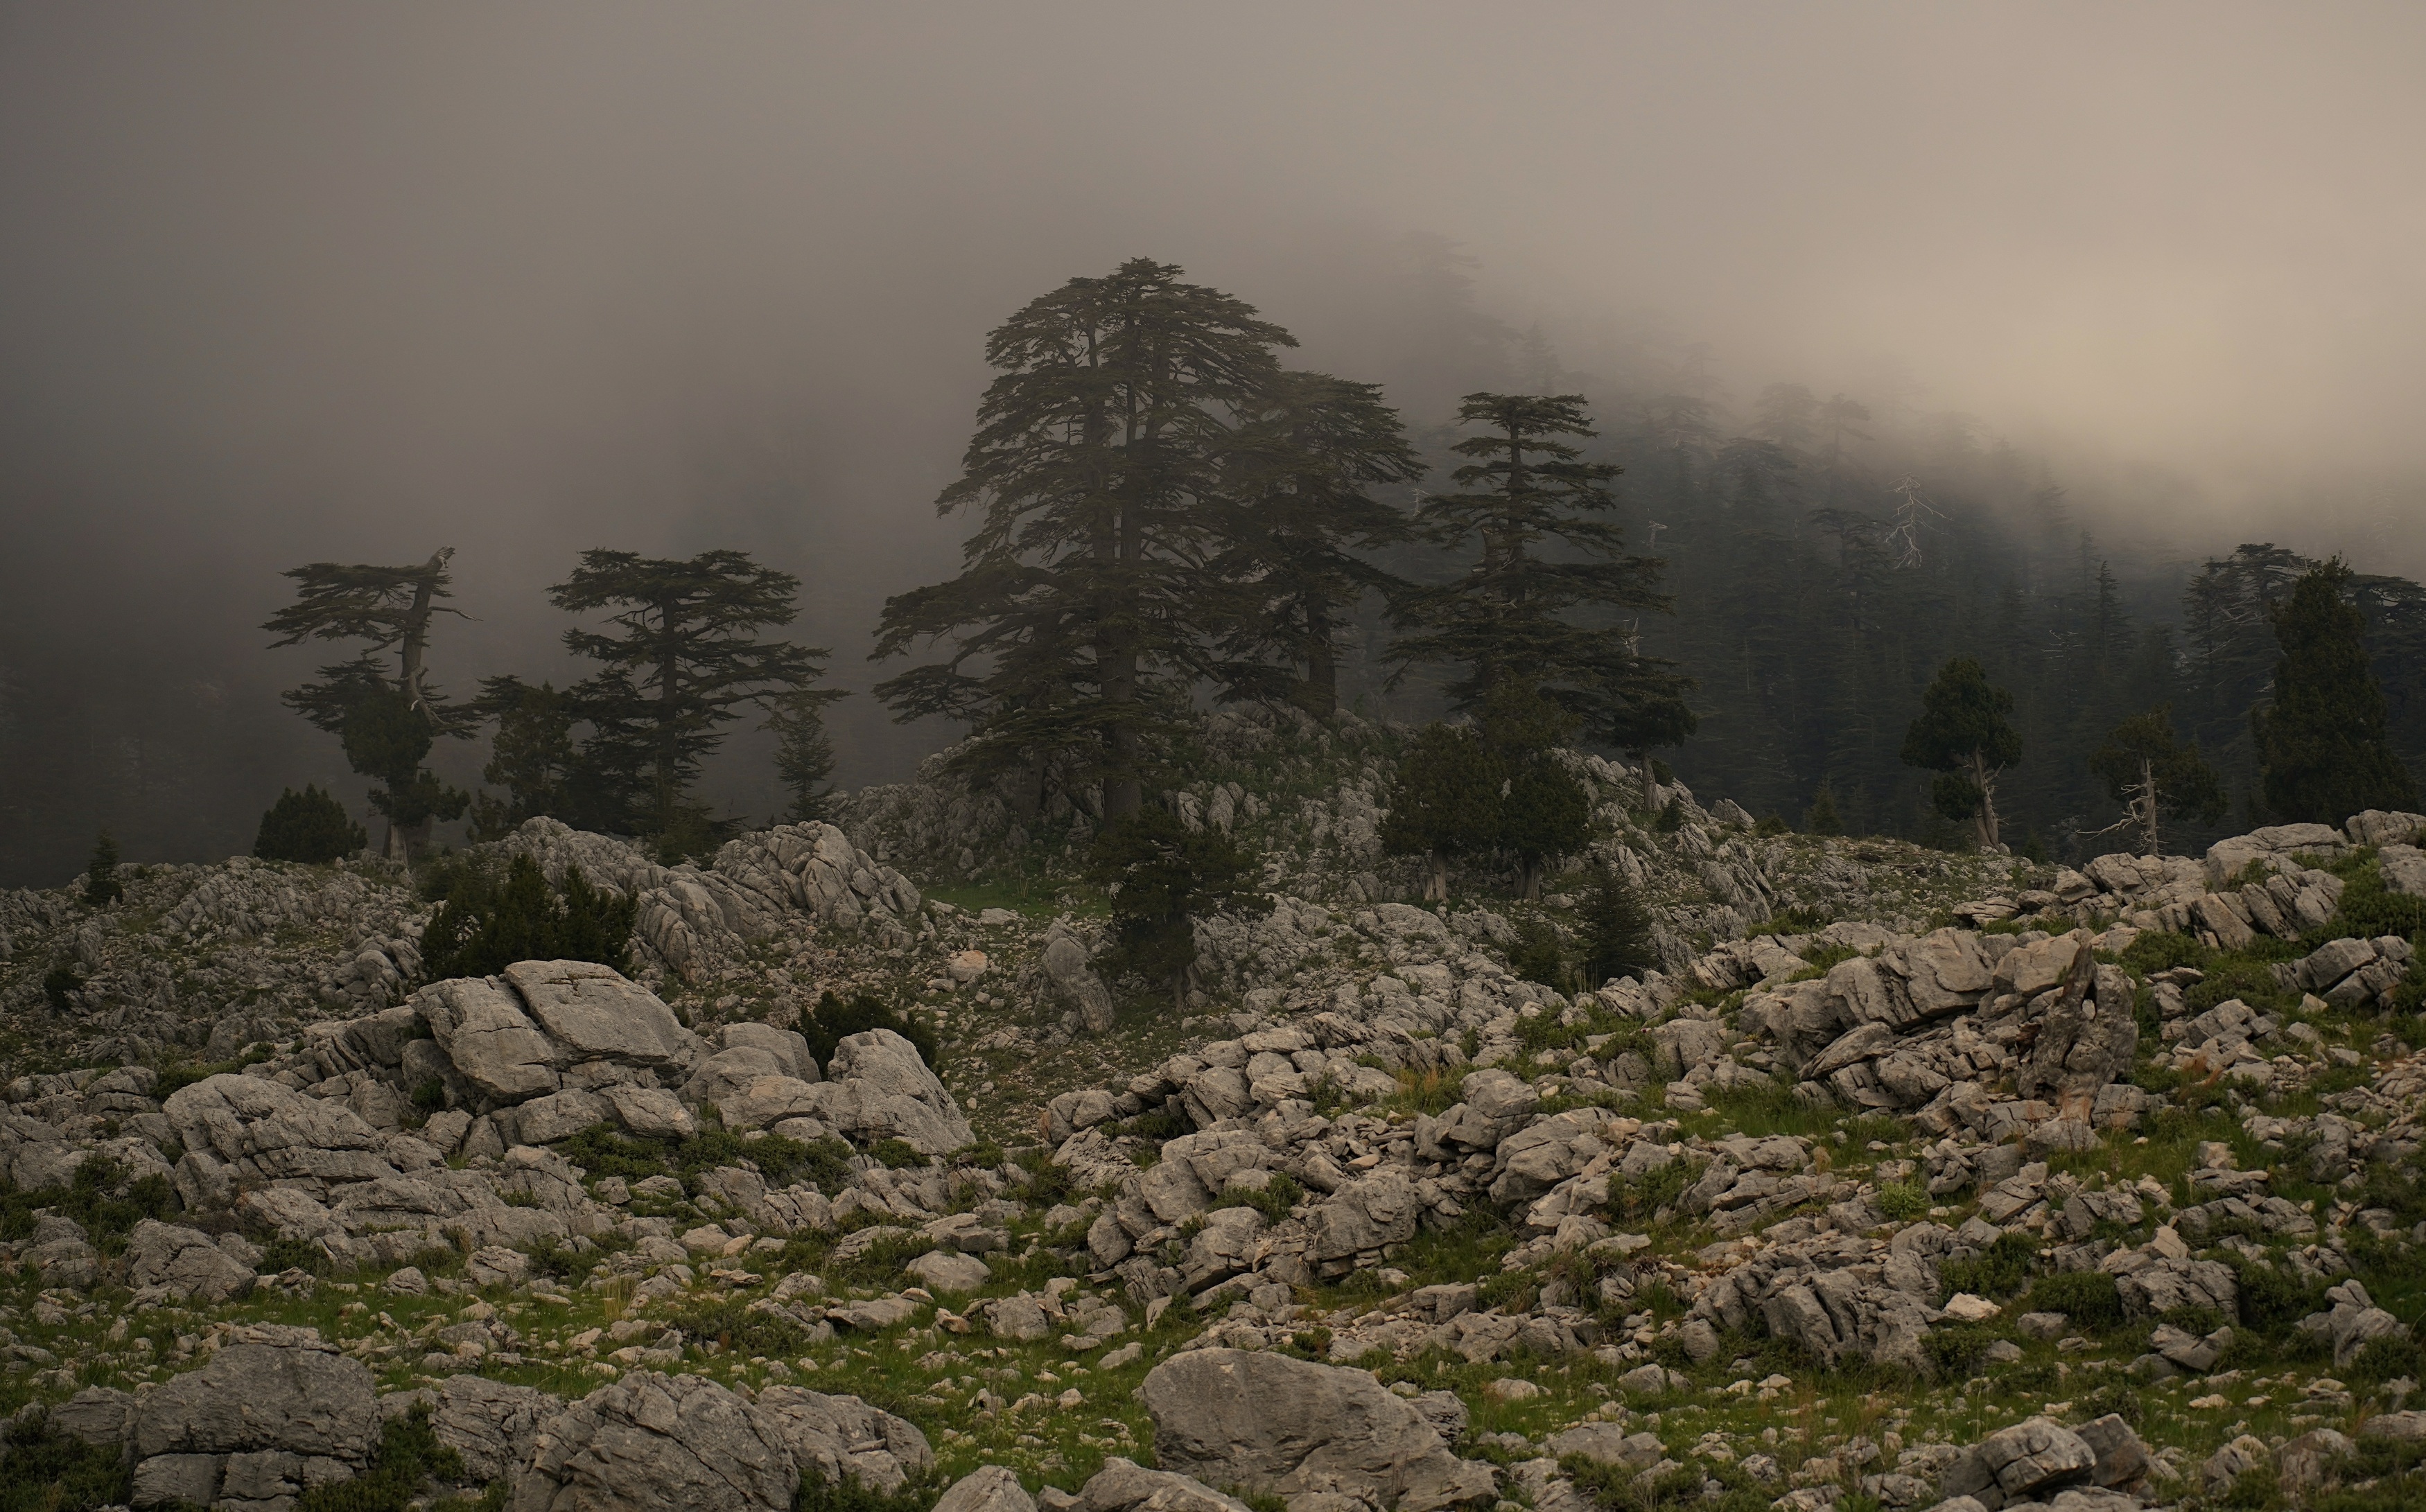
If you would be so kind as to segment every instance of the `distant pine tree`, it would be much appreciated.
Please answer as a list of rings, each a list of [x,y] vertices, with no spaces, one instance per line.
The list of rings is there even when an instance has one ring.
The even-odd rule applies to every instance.
[[[1605,861],[1598,863],[1579,906],[1577,923],[1585,946],[1584,969],[1587,988],[1596,988],[1616,977],[1639,977],[1659,964],[1651,914],[1634,890],[1613,867]]]
[[[2137,827],[2146,855],[2161,855],[2162,821],[2167,814],[2186,814],[2204,826],[2215,823],[2229,807],[2220,776],[2203,757],[2195,742],[2183,742],[2175,735],[2169,708],[2159,708],[2117,725],[2091,759],[2091,769],[2106,782],[2111,796],[2127,806],[2126,817],[2111,828]]]
[[[119,846],[110,833],[105,829],[99,832],[86,872],[83,892],[84,902],[91,908],[100,908],[123,900],[123,886],[116,876],[120,861]]]
[[[579,716],[593,727],[581,753],[590,780],[603,784],[619,774],[632,785],[611,796],[618,830],[655,836],[661,858],[701,854],[731,828],[690,795],[705,758],[720,746],[741,706],[801,692],[821,676],[827,650],[757,638],[759,631],[790,623],[797,617],[797,576],[757,564],[745,553],[716,549],[685,560],[644,558],[624,551],[590,550],[566,580],[548,590],[556,606],[574,613],[606,610],[612,634],[578,629],[565,633],[567,649],[603,664],[601,671],[567,691]]]
[[[1270,899],[1248,891],[1258,869],[1250,856],[1211,827],[1193,832],[1166,809],[1147,808],[1134,817],[1110,824],[1096,837],[1089,860],[1090,879],[1111,891],[1117,944],[1109,958],[1112,967],[1168,984],[1176,1006],[1184,1009],[1189,973],[1197,957],[1193,927],[1195,919],[1218,912],[1258,914],[1271,911]]]
[[[1946,820],[1972,822],[1980,849],[1993,849],[1998,843],[1998,821],[1995,799],[1997,780],[2003,770],[2021,760],[2021,738],[2009,722],[2014,701],[2011,692],[1990,684],[1984,668],[1974,658],[1958,657],[1946,662],[1923,696],[1923,712],[1910,725],[1901,751],[1903,764],[1941,773],[1933,789],[1933,806]]]
[[[1840,836],[1844,831],[1833,792],[1829,784],[1823,781],[1816,791],[1812,803],[1805,815],[1803,828],[1805,832],[1817,836]]]
[[[1435,723],[1421,729],[1399,766],[1381,835],[1386,851],[1395,855],[1424,855],[1428,862],[1424,899],[1440,902],[1448,897],[1447,876],[1448,860],[1491,849],[1499,834],[1500,765],[1472,727]]]
[[[2273,630],[2283,654],[2276,664],[2272,706],[2252,711],[2252,726],[2260,763],[2264,803],[2277,820],[2338,825],[2365,809],[2413,810],[2418,802],[2416,786],[2387,739],[2387,700],[2369,668],[2364,616],[2343,597],[2354,573],[2338,558],[2311,568],[2296,581],[2289,598],[2272,608]]]
[[[844,695],[838,690],[802,689],[768,700],[768,717],[763,727],[776,734],[775,763],[780,779],[794,799],[780,817],[781,822],[799,823],[832,819],[833,794],[832,779],[836,761],[833,744],[823,724],[822,706]]]
[[[299,794],[288,788],[262,817],[252,853],[258,859],[324,865],[366,848],[367,835],[334,796],[309,783]]]
[[[284,573],[297,582],[297,602],[274,615],[263,627],[277,635],[273,649],[314,639],[364,641],[367,646],[353,661],[319,668],[320,682],[305,684],[283,694],[282,700],[319,729],[340,735],[351,766],[379,784],[370,796],[373,808],[390,820],[385,849],[407,860],[426,844],[433,823],[460,817],[471,800],[419,765],[438,735],[468,735],[472,722],[461,710],[450,709],[427,674],[425,658],[431,619],[439,613],[461,613],[436,602],[447,598],[451,547],[415,567],[315,562]],[[391,651],[398,659],[392,680],[380,658]]]
[[[1590,795],[1565,765],[1559,749],[1580,721],[1537,692],[1531,683],[1507,679],[1494,687],[1486,698],[1479,726],[1481,741],[1498,764],[1500,799],[1496,842],[1517,863],[1523,898],[1538,899],[1545,867],[1552,858],[1578,852],[1586,844],[1591,817]]]

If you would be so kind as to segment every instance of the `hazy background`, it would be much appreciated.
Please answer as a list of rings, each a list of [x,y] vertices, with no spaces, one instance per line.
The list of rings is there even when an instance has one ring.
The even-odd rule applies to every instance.
[[[1705,370],[1739,417],[1768,381],[1860,395],[1884,417],[1957,410],[2045,461],[2100,536],[2196,556],[2254,538],[2426,575],[2426,10],[2387,7],[1262,5],[1210,6],[0,6],[0,735],[57,745],[0,795],[0,884],[60,881],[106,822],[138,861],[237,851],[279,786],[313,778],[360,796],[336,747],[274,701],[319,655],[260,650],[288,567],[311,559],[411,561],[454,544],[461,620],[442,624],[431,665],[459,695],[490,671],[566,674],[543,587],[594,544],[664,555],[736,546],[803,578],[802,639],[833,647],[835,682],[861,689],[880,602],[948,569],[962,530],[931,510],[971,427],[984,332],[1034,294],[1140,253],[1179,263],[1298,332],[1305,364],[1387,382],[1415,423],[1437,423],[1470,379],[1441,340],[1441,242],[1463,249],[1481,312],[1540,331],[1566,371]],[[950,732],[898,729],[864,696],[834,711],[848,784],[898,777]],[[762,815],[777,803],[759,764],[729,763],[718,792]],[[449,747],[446,770],[470,780],[478,748]]]

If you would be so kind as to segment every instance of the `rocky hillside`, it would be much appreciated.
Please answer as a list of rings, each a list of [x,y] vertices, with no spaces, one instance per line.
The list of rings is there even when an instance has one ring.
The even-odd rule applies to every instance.
[[[432,912],[405,877],[372,865],[121,867],[124,901],[96,910],[71,890],[0,894],[0,997],[10,1061],[0,1124],[0,1402],[8,1416],[0,1506],[675,1506],[1034,1512],[1673,1508],[2115,1512],[2141,1505],[2390,1508],[2426,1504],[2418,1318],[2426,1314],[2426,1027],[2413,956],[2426,920],[2426,817],[2378,813],[2236,837],[2191,860],[2105,856],[2075,872],[1865,840],[1766,833],[1744,812],[1591,762],[1599,852],[1653,902],[1664,969],[1586,990],[1536,959],[1576,928],[1570,880],[1528,905],[1479,872],[1432,909],[1378,836],[1399,731],[1235,713],[1206,722],[1170,805],[1264,854],[1271,913],[1200,926],[1203,970],[1184,1013],[1098,970],[1104,910],[1072,863],[1092,816],[1049,804],[1027,820],[945,776],[855,796],[836,824],[779,828],[678,868],[542,819],[498,846],[635,900],[630,969],[526,960],[493,977],[426,981],[419,943]],[[828,992],[910,1005],[935,1056],[887,1028],[830,1036],[812,1012]]]

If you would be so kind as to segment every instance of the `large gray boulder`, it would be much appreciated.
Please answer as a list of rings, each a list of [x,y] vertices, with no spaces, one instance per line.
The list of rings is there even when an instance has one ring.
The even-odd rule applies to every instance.
[[[483,1484],[513,1474],[530,1461],[542,1423],[560,1409],[560,1401],[544,1391],[491,1380],[473,1374],[451,1376],[432,1392],[415,1393],[429,1398],[431,1429],[438,1440],[461,1456],[467,1480]]]
[[[129,1237],[125,1253],[128,1285],[138,1289],[157,1287],[179,1298],[211,1304],[235,1300],[250,1295],[258,1279],[256,1272],[221,1250],[211,1237],[194,1229],[146,1219],[139,1221]]]
[[[1245,1504],[1183,1473],[1145,1469],[1124,1457],[1111,1456],[1081,1488],[1075,1512],[1133,1512],[1140,1507],[1152,1512],[1250,1512]]]
[[[898,1490],[907,1479],[930,1470],[935,1459],[924,1433],[905,1420],[872,1407],[856,1396],[826,1394],[797,1387],[781,1386],[765,1389],[758,1397],[756,1407],[773,1420],[802,1472],[814,1470],[831,1483],[849,1479],[887,1496]]]
[[[323,1197],[331,1186],[397,1176],[400,1172],[382,1155],[382,1135],[342,1102],[312,1097],[267,1078],[221,1073],[176,1091],[166,1100],[162,1110],[186,1150],[174,1177],[187,1207],[223,1204],[239,1185],[289,1184]]]
[[[1015,1473],[1001,1466],[983,1466],[953,1484],[937,1503],[932,1512],[1034,1512],[1036,1504],[1022,1487]]]
[[[876,1029],[842,1037],[827,1069],[828,1080],[812,1087],[816,1117],[864,1145],[886,1138],[900,1138],[923,1154],[943,1155],[970,1144],[975,1136],[963,1113],[908,1040],[889,1029]]]
[[[1423,1206],[1422,1198],[1401,1168],[1384,1166],[1360,1180],[1340,1187],[1313,1215],[1313,1259],[1318,1263],[1346,1263],[1361,1256],[1378,1260],[1382,1249],[1415,1238]]]
[[[1140,1391],[1156,1423],[1156,1454],[1160,1466],[1205,1482],[1288,1496],[1308,1492],[1336,1492],[1413,1512],[1420,1512],[1496,1496],[1496,1479],[1490,1466],[1455,1457],[1425,1419],[1364,1371],[1331,1367],[1268,1353],[1215,1349],[1187,1352],[1155,1368]]]
[[[1111,1029],[1115,1017],[1113,999],[1108,987],[1092,969],[1088,947],[1058,921],[1048,931],[1042,964],[1057,995],[1078,1014],[1082,1026],[1090,1033],[1102,1034]]]
[[[359,1472],[377,1445],[380,1423],[371,1373],[363,1363],[340,1355],[311,1328],[262,1326],[237,1330],[202,1368],[169,1381],[138,1399],[131,1437],[137,1506],[181,1499],[207,1505],[221,1499],[271,1500]]]
[[[429,985],[416,993],[410,1003],[455,1070],[492,1105],[512,1104],[554,1092],[560,1086],[558,1053],[545,1033],[527,1016],[518,996],[495,977],[449,979]]]
[[[702,1059],[706,1048],[655,994],[605,965],[585,961],[532,960],[507,966],[503,977],[520,995],[528,1015],[557,1045],[566,1062],[602,1061],[683,1073]]]
[[[599,1512],[637,1506],[721,1512],[789,1512],[800,1480],[799,1465],[775,1420],[724,1387],[704,1378],[638,1371],[562,1408],[542,1425],[532,1458],[517,1477],[509,1505],[517,1512]]]

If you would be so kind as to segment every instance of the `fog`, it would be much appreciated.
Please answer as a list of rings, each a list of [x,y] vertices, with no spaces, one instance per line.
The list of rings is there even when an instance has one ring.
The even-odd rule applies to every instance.
[[[132,860],[235,849],[280,784],[352,780],[335,747],[274,702],[317,657],[261,650],[285,567],[315,559],[407,561],[455,545],[458,606],[431,658],[453,692],[493,671],[564,676],[544,588],[590,545],[669,555],[736,546],[803,578],[801,638],[834,648],[834,682],[860,690],[881,601],[948,569],[962,532],[931,508],[968,436],[987,330],[1038,292],[1137,254],[1179,263],[1298,332],[1303,363],[1388,382],[1414,422],[1437,423],[1467,381],[1406,323],[1414,247],[1457,244],[1489,314],[1540,330],[1571,370],[1700,362],[1737,408],[1780,378],[1902,410],[1967,411],[2110,509],[2100,535],[2161,541],[2185,558],[2263,536],[2307,553],[2359,552],[2372,570],[2426,574],[2426,14],[2414,7],[1265,5],[33,7],[0,9],[0,689],[21,732],[84,700],[82,768],[142,765],[141,782],[235,810],[129,841]],[[80,790],[0,795],[7,882],[57,881],[64,841],[112,818]],[[897,777],[951,732],[898,729],[862,696],[834,712],[847,784]],[[173,685],[214,729],[215,768],[200,771],[176,730],[111,736]],[[765,812],[768,783],[734,775],[728,797]]]

